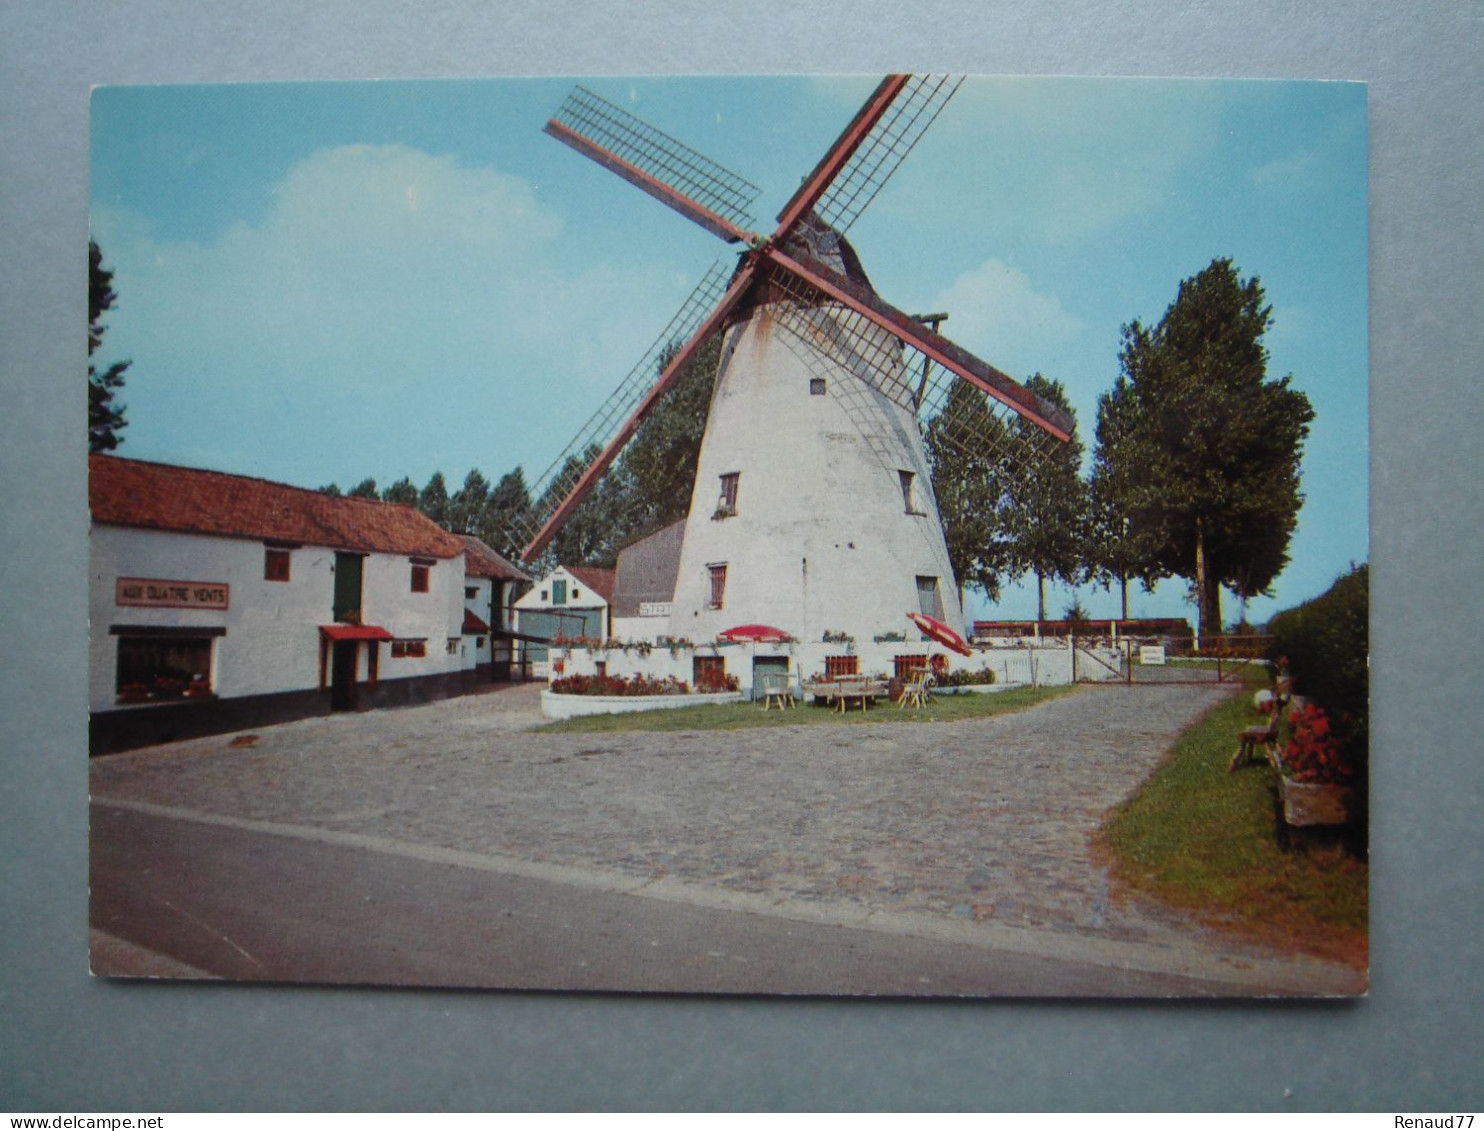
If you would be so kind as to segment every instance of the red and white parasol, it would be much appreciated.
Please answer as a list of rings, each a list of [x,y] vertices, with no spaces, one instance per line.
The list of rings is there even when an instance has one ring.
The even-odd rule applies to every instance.
[[[783,643],[790,639],[789,634],[779,628],[758,624],[749,624],[733,627],[718,634],[718,640],[734,642],[773,643]]]
[[[942,621],[918,612],[910,612],[906,615],[927,637],[964,656],[972,656],[972,650],[962,637]]]

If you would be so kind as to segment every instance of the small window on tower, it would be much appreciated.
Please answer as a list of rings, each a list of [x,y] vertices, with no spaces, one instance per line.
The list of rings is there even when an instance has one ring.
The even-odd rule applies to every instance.
[[[727,567],[724,563],[708,566],[710,582],[710,598],[709,607],[713,609],[722,609],[727,576]]]
[[[944,616],[944,611],[938,578],[934,576],[917,576],[916,581],[919,603],[919,610],[923,615],[942,620]]]
[[[738,490],[740,473],[734,472],[720,475],[720,495],[718,505],[717,517],[725,517],[735,515],[737,511]]]
[[[899,481],[906,513],[915,515],[924,513],[918,507],[915,495],[915,473],[905,470],[899,470]]]
[[[816,377],[810,379],[809,390],[811,396],[825,396],[827,387],[825,378]]]
[[[418,593],[427,593],[429,589],[429,566],[421,564],[413,564],[411,568],[411,592]]]

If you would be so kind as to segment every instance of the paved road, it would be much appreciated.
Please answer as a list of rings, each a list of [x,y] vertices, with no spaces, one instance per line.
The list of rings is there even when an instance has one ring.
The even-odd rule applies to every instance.
[[[534,704],[530,688],[406,710],[311,720],[262,730],[251,747],[209,738],[95,761],[95,927],[226,976],[494,985],[806,992],[979,993],[1188,993],[1195,983],[1232,992],[1344,992],[1358,984],[1352,972],[1242,947],[1166,912],[1113,900],[1089,840],[1104,812],[1139,785],[1180,729],[1227,693],[1222,689],[1165,686],[1086,690],[1013,716],[967,723],[618,736],[525,734]],[[370,883],[358,915],[333,893]],[[279,910],[278,890],[298,892],[306,911]],[[272,975],[223,948],[226,935]],[[489,907],[546,910],[490,919]],[[588,966],[575,968],[562,957],[576,944]],[[820,958],[836,951],[855,956],[843,964]]]
[[[440,858],[217,825],[103,805],[94,809],[93,922],[98,928],[205,974],[237,980],[667,992],[917,995],[1095,995],[1154,996],[1252,993],[1248,969],[1203,970],[1200,977],[1155,973],[926,936],[893,933],[707,906],[513,874],[498,867]]]

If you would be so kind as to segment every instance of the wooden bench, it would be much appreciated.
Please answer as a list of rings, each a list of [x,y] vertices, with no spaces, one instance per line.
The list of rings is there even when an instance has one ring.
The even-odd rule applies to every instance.
[[[1267,704],[1268,722],[1247,727],[1239,735],[1239,745],[1227,768],[1228,773],[1233,772],[1253,759],[1260,747],[1265,753],[1266,759],[1275,769],[1281,769],[1278,747],[1280,723],[1291,702],[1291,680],[1285,677],[1279,679]]]

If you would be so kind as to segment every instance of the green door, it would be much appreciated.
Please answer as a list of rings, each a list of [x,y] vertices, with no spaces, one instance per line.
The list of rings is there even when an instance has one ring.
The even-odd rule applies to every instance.
[[[338,551],[335,555],[333,607],[332,619],[337,622],[359,623],[362,603],[362,556]]]
[[[785,656],[780,657],[754,657],[753,661],[752,688],[752,695],[754,699],[761,697],[760,688],[765,677],[774,676],[781,676],[787,679],[789,675],[789,659]]]

